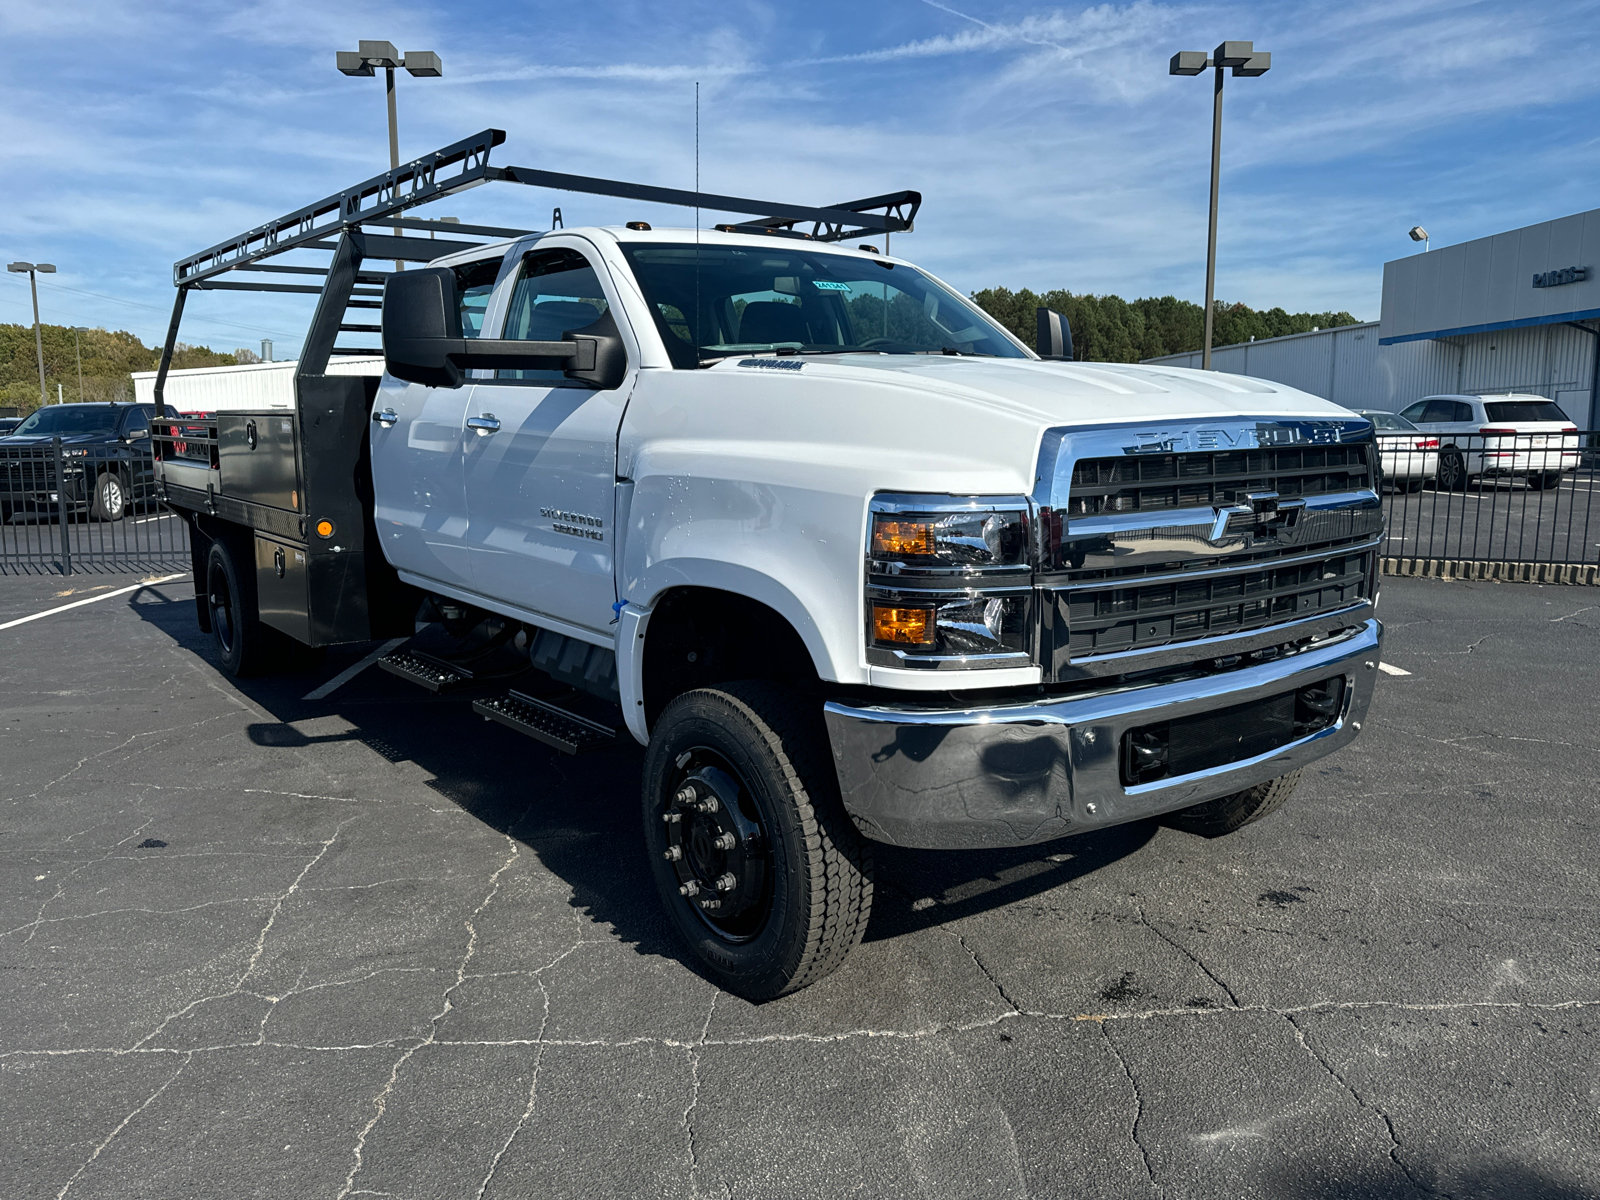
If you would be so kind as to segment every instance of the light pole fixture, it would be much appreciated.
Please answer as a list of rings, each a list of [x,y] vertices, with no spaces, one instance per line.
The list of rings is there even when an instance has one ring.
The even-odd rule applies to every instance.
[[[373,76],[380,66],[385,72],[389,141],[391,169],[399,166],[395,76],[396,69],[403,68],[415,77],[441,77],[442,64],[438,54],[430,51],[412,51],[402,55],[392,43],[385,41],[359,40],[357,52],[338,51],[336,57],[338,70],[349,76]],[[404,263],[396,260],[395,269],[404,270]],[[395,231],[398,236],[402,228],[396,225]]]
[[[1422,226],[1414,226],[1408,231],[1410,237],[1414,242],[1419,241],[1424,242],[1425,252],[1432,248],[1428,233]]]
[[[79,339],[81,333],[90,331],[88,327],[78,327],[73,327],[79,389],[79,403],[83,402],[84,398],[81,358],[81,347]]]
[[[42,345],[42,338],[37,295],[36,273],[57,273],[54,264],[42,263],[37,264],[19,261],[8,264],[7,271],[14,273],[25,273],[29,274],[32,297],[40,391],[40,406],[47,404]]]
[[[1179,52],[1171,57],[1168,75],[1195,76],[1214,68],[1213,124],[1208,243],[1202,369],[1211,370],[1211,352],[1214,324],[1214,290],[1220,169],[1220,148],[1224,69],[1230,69],[1235,77],[1257,77],[1267,73],[1271,64],[1271,53],[1254,51],[1252,41],[1224,41],[1218,45],[1209,57],[1203,52]]]

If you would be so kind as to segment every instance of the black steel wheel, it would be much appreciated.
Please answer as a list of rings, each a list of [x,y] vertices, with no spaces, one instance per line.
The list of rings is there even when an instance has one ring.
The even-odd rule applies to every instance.
[[[129,493],[125,481],[116,470],[108,470],[101,473],[95,482],[91,513],[96,520],[109,521],[120,521],[126,513],[129,502]]]
[[[1464,459],[1460,452],[1454,448],[1448,448],[1440,453],[1437,473],[1436,486],[1439,490],[1454,491],[1464,491],[1467,484],[1467,472]]]
[[[220,538],[212,543],[207,559],[207,602],[214,641],[222,667],[228,675],[239,677],[262,673],[274,645],[273,632],[259,621],[253,569],[241,571],[241,557],[235,544]]]
[[[1165,815],[1161,819],[1162,823],[1183,831],[1210,838],[1225,836],[1276,811],[1296,790],[1301,772],[1296,771],[1266,783]]]
[[[819,703],[773,683],[745,681],[690,692],[671,701],[653,730],[644,773],[642,802],[646,841],[661,898],[679,934],[708,975],[724,990],[760,1002],[802,988],[832,972],[861,939],[870,912],[872,889],[870,852],[841,804]]]

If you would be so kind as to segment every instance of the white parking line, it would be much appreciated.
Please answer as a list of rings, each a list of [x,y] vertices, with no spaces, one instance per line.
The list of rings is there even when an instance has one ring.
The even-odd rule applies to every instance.
[[[0,630],[4,630],[66,611],[152,586],[189,577],[190,572],[184,572],[154,579],[146,580],[134,585],[81,600],[10,621],[0,625]]]
[[[386,642],[366,657],[304,696],[302,700],[319,700],[325,698],[407,640],[406,638],[395,638]]]
[[[1385,673],[1396,676],[1408,676],[1413,673],[1385,662],[1379,662],[1379,669]]]

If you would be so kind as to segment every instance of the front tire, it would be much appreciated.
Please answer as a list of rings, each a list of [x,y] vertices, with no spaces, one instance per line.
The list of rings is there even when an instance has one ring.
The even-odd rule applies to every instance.
[[[1300,778],[1300,771],[1295,771],[1267,783],[1169,814],[1162,818],[1163,823],[1173,828],[1209,838],[1226,836],[1273,813],[1294,793]]]
[[[95,483],[91,512],[94,519],[102,521],[120,521],[126,513],[129,501],[128,490],[120,474],[114,470],[107,470],[98,476]]]
[[[803,988],[834,971],[864,934],[873,893],[871,853],[842,806],[819,704],[777,684],[746,680],[690,692],[673,699],[654,726],[645,764],[642,796],[645,839],[661,899],[681,937],[706,973],[723,989],[758,1003]]]

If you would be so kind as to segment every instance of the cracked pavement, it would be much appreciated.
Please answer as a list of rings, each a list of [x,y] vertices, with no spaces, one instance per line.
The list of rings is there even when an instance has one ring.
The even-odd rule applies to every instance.
[[[1412,674],[1381,677],[1365,736],[1315,767],[1279,814],[1218,842],[1141,824],[1022,850],[963,855],[883,849],[873,924],[843,970],[802,993],[759,1007],[719,992],[687,965],[652,895],[637,819],[637,750],[569,760],[373,669],[319,702],[299,698],[368,651],[335,650],[313,673],[236,684],[216,673],[182,584],[154,587],[7,631],[0,797],[0,1197],[1053,1197],[1493,1197],[1558,1200],[1600,1196],[1600,839],[1593,810],[1600,613],[1586,589],[1385,579],[1386,660]],[[0,578],[0,612],[12,617],[60,604],[61,579]]]

